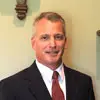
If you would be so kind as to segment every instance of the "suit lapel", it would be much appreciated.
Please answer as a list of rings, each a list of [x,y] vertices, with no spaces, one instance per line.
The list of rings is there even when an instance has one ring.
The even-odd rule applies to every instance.
[[[73,76],[73,73],[71,69],[65,66],[64,68],[66,80],[66,100],[76,100],[75,97],[76,99],[75,95],[76,97],[77,90],[76,92],[77,89],[75,80]]]
[[[31,65],[33,66],[31,66],[25,71],[24,75],[24,79],[28,81],[28,85],[29,85],[28,87],[31,94],[32,92],[32,94],[36,99],[37,100],[51,100],[51,97],[45,84],[39,71],[37,67],[35,62]],[[65,66],[64,65],[65,78],[66,76],[65,80],[66,78],[66,100],[75,100],[75,96],[77,92],[76,89],[77,91],[76,83],[78,82],[75,82],[75,80],[73,76],[74,76],[73,73],[73,71],[69,68]]]
[[[28,69],[25,76],[27,77],[25,77],[26,79],[27,80],[29,81],[29,90],[36,99],[37,100],[51,100],[51,97],[45,84],[39,71],[37,67],[35,61],[32,66],[29,68]]]

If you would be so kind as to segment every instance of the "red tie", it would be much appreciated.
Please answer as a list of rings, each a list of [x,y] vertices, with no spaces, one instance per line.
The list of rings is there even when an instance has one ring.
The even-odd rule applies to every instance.
[[[58,80],[58,75],[59,75],[57,71],[54,71],[52,78],[53,78],[52,89],[52,100],[65,100],[64,97],[63,91],[61,90]]]

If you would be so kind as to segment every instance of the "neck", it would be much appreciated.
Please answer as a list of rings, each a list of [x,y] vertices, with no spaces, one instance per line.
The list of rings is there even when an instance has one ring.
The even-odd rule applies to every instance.
[[[52,64],[46,65],[44,65],[50,68],[50,69],[54,71],[55,70],[60,66],[62,62],[60,60],[60,62]]]
[[[57,61],[59,62],[53,63],[44,63],[37,60],[38,62],[51,69],[51,70],[55,70],[61,65],[62,61],[62,60]]]

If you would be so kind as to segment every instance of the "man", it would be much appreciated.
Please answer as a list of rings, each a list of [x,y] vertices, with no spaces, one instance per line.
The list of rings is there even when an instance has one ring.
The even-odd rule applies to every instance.
[[[95,100],[92,83],[92,81],[90,77],[84,74],[69,68],[63,64],[62,59],[62,57],[64,50],[67,46],[67,41],[65,27],[65,22],[63,18],[58,14],[53,12],[46,12],[42,13],[36,18],[34,23],[35,31],[34,35],[33,35],[31,40],[32,44],[32,48],[33,48],[36,54],[36,59],[32,65],[28,68],[8,78],[1,81],[0,86],[0,100]],[[54,75],[54,73],[59,74],[58,76]],[[53,76],[53,80],[52,78]],[[56,76],[56,80],[55,78]]]

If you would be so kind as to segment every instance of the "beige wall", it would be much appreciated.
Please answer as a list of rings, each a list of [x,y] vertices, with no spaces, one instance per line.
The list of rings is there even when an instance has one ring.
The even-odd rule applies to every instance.
[[[35,16],[39,13],[43,11],[55,11],[59,13],[65,18],[67,25],[66,30],[67,28],[68,44],[68,48],[64,55],[64,62],[69,66],[75,69],[85,73],[91,75],[93,79],[95,92],[97,100],[99,100],[100,96],[100,84],[99,86],[100,81],[96,79],[96,32],[98,28],[99,30],[100,24],[100,19],[99,21],[100,15],[98,9],[100,9],[100,5],[99,7],[100,1],[98,0],[71,0],[40,0],[42,1],[37,0],[37,6],[38,6],[37,10],[30,13],[25,21],[19,21],[15,16],[16,14],[14,10],[15,4],[15,2],[11,4],[12,8],[13,9],[11,14],[7,13],[6,14],[2,14],[4,10],[1,11],[0,16],[0,80],[13,74],[27,67],[32,63],[35,58],[34,52],[33,51],[31,47],[31,43],[30,41],[32,33],[32,22]],[[33,6],[36,6],[35,2],[34,4],[33,2]],[[29,7],[31,9],[30,12],[32,9],[32,7]],[[0,1],[1,5],[2,1]],[[30,6],[30,2],[29,5]],[[31,5],[32,6],[32,2]]]

